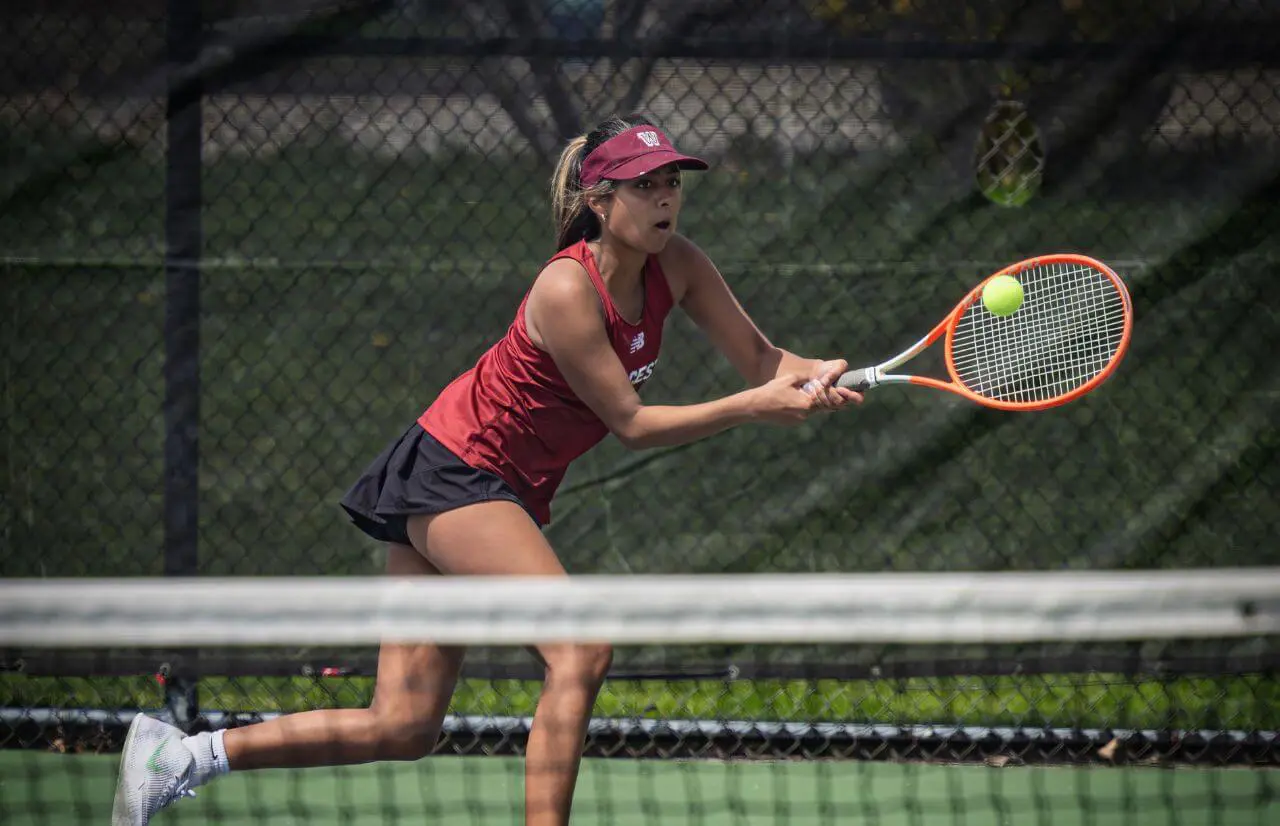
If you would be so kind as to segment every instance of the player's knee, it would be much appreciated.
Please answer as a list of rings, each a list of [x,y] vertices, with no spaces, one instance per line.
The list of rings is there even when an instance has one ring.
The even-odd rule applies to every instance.
[[[378,750],[378,761],[415,761],[423,759],[433,753],[435,746],[435,738],[427,738],[406,733],[388,735],[380,740]]]
[[[438,730],[425,731],[406,729],[398,730],[383,730],[379,732],[378,749],[379,759],[387,761],[415,761],[429,756],[435,749],[438,734]]]
[[[371,732],[378,760],[395,761],[415,761],[430,755],[435,749],[442,721],[424,719],[406,714],[401,710],[389,710],[376,704],[370,708]]]
[[[559,647],[544,654],[546,662],[548,682],[572,681],[595,689],[603,681],[612,663],[613,650],[611,646],[604,644],[583,644]]]

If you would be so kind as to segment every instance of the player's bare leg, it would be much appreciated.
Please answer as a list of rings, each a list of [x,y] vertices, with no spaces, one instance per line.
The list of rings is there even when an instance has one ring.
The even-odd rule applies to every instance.
[[[226,731],[224,742],[231,770],[342,765],[389,760],[417,760],[433,752],[447,708],[456,684],[465,649],[427,644],[385,644],[381,647],[373,700],[367,709],[326,709],[292,714],[251,726]],[[439,571],[410,546],[389,544],[386,572],[390,576],[440,575]]]
[[[434,749],[463,657],[463,649],[428,645],[382,645],[373,700],[369,708],[320,710],[293,714],[249,726],[187,737],[178,727],[140,714],[132,723],[123,752],[112,817],[113,826],[146,826],[152,817],[225,771],[261,768],[293,768],[422,758]],[[389,544],[386,571],[393,576],[440,575],[412,546]]]
[[[546,681],[535,713],[526,756],[525,822],[527,826],[564,826],[568,821],[591,709],[611,661],[611,649],[604,643],[538,646],[537,651],[546,668]],[[409,537],[428,560],[445,575],[485,575],[566,576],[562,564],[538,528],[521,507],[508,501],[492,501],[428,517],[412,517],[409,523]]]

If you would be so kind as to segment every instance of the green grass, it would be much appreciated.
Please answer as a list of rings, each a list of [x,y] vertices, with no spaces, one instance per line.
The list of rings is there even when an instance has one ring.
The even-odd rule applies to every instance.
[[[1146,768],[1005,768],[821,761],[723,763],[586,759],[582,767],[574,802],[574,823],[625,826],[656,823],[750,826],[819,823],[901,826],[978,824],[1002,826],[1152,826],[1198,824],[1262,826],[1280,819],[1280,772],[1217,770],[1166,770]],[[196,799],[181,801],[158,822],[177,825],[215,823],[225,826],[265,822],[280,826],[364,823],[438,822],[492,825],[518,822],[522,816],[523,763],[516,758],[432,758],[421,762],[287,772],[233,774],[201,789]],[[0,752],[0,819],[8,826],[68,826],[103,821],[110,809],[116,766],[113,757]]]
[[[609,680],[594,709],[598,717],[756,721],[828,722],[1079,728],[1280,730],[1280,682],[1273,677],[1191,678],[1137,681],[1119,675],[1095,674],[1028,677],[968,677],[862,681],[810,680]],[[372,697],[372,678],[296,678],[205,678],[198,683],[201,707],[229,711],[288,712],[317,708],[366,706]],[[155,708],[163,704],[162,689],[152,677],[64,679],[7,676],[0,678],[0,706]],[[532,715],[541,685],[531,681],[463,679],[454,697],[450,711],[463,716]]]

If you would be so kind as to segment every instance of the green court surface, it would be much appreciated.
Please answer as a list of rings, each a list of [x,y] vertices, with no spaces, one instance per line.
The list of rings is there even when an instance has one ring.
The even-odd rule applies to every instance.
[[[878,826],[961,824],[1084,826],[1180,824],[1257,825],[1280,823],[1280,772],[1267,770],[1128,767],[991,767],[843,761],[746,762],[587,759],[580,777],[572,823],[633,825],[657,823],[751,826],[803,823],[874,824]],[[508,824],[521,823],[522,761],[513,757],[446,757],[411,763],[387,763],[337,769],[259,772],[227,776],[155,819],[156,824],[259,824],[297,825],[425,823]],[[7,826],[58,826],[108,822],[117,757],[0,751],[0,821]]]

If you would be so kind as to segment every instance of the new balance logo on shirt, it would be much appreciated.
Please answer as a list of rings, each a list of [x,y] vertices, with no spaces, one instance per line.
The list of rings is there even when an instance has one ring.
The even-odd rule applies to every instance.
[[[640,332],[631,339],[629,352],[634,354],[644,347],[645,343],[645,337],[644,332]]]

